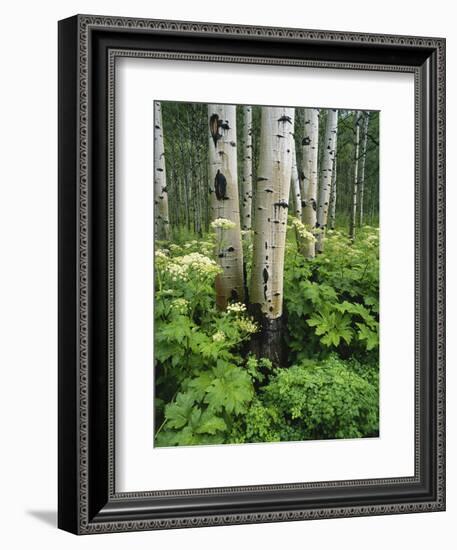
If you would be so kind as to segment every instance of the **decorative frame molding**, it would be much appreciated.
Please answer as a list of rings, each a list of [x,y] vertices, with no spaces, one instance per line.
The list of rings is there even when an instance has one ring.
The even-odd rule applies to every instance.
[[[78,15],[59,23],[59,527],[78,534],[296,520],[445,510],[445,432],[444,313],[445,39],[216,24]],[[416,346],[415,477],[385,479],[130,493],[116,493],[114,486],[114,104],[115,60],[120,56],[258,64],[270,64],[415,73],[416,165]],[[180,498],[176,511],[160,507]],[[247,501],[254,495],[265,500],[255,507]],[[91,403],[96,397],[102,412],[96,412]],[[282,57],[286,49],[292,56]]]

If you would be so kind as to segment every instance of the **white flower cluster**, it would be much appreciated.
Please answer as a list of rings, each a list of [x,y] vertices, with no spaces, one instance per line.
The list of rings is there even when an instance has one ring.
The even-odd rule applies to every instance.
[[[170,261],[170,257],[167,255],[168,251],[167,249],[156,249],[154,255],[154,263],[156,268],[159,269],[164,269]]]
[[[177,258],[176,257],[176,261],[179,261],[181,265],[187,269],[191,269],[203,275],[217,274],[220,272],[220,268],[217,263],[208,257],[204,255],[197,252],[194,252],[187,255]]]
[[[235,303],[229,304],[226,309],[227,313],[241,314],[242,313],[246,312],[246,305],[242,303],[236,302]]]
[[[155,252],[155,258],[160,260],[161,259],[167,260],[168,258],[168,257],[165,252],[161,249],[157,249]]]
[[[215,261],[204,255],[197,252],[193,252],[189,254],[172,258],[167,257],[163,252],[156,251],[156,260],[158,260],[158,266],[171,276],[173,281],[183,281],[187,280],[190,272],[203,276],[214,276],[220,272],[220,268]]]
[[[214,229],[230,229],[235,228],[236,224],[230,220],[223,218],[218,218],[212,222],[211,223],[211,227]]]
[[[221,342],[225,341],[225,334],[224,332],[219,330],[212,336],[213,341],[217,342]]]
[[[256,333],[259,329],[258,325],[252,320],[248,318],[239,318],[237,322],[240,329],[245,332],[251,334]]]
[[[187,313],[188,309],[189,302],[186,299],[182,298],[177,298],[171,302],[171,308],[178,312],[179,313],[183,314]]]
[[[299,220],[297,218],[293,218],[292,222],[291,222],[297,234],[300,239],[306,241],[307,243],[311,243],[316,242],[316,238],[314,234]]]
[[[199,244],[199,248],[202,254],[209,256],[213,254],[214,249],[214,245],[211,243],[205,241],[201,241]]]
[[[178,263],[172,261],[165,265],[164,269],[171,277],[173,281],[183,280],[182,281],[187,280],[187,266],[181,265]]]

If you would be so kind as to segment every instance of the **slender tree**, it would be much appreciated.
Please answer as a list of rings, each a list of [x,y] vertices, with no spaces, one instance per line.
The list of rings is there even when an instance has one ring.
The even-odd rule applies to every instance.
[[[302,216],[302,221],[307,227],[313,231],[316,226],[317,198],[318,158],[319,118],[319,109],[304,109],[304,129],[302,143],[302,151],[303,155],[301,176]],[[310,241],[307,251],[305,251],[305,256],[311,258],[315,256],[315,243]]]
[[[367,151],[368,130],[369,126],[370,113],[366,112],[364,116],[363,137],[362,147],[361,162],[360,172],[359,195],[359,226],[363,226],[364,208],[364,201],[365,179],[365,171]]]
[[[252,106],[243,106],[243,168],[242,175],[242,203],[241,207],[242,227],[243,230],[250,230],[252,223]]]
[[[168,197],[166,181],[165,156],[164,145],[162,122],[162,110],[160,101],[155,101],[154,104],[154,220],[155,238],[158,240],[165,240],[169,238],[170,231],[168,209]]]
[[[252,274],[250,288],[251,310],[263,329],[255,340],[254,349],[258,356],[267,357],[275,364],[282,364],[282,325],[283,303],[283,277],[288,205],[291,177],[294,122],[294,108],[262,107],[261,118],[260,155],[254,204],[255,211]]]
[[[241,240],[239,202],[237,166],[236,127],[236,107],[232,105],[220,105],[208,104],[209,142],[209,189],[211,196],[211,203],[212,217],[216,233],[216,241],[218,260],[223,272],[216,278],[216,304],[221,309],[225,309],[229,301],[244,301],[243,270],[243,254]]]
[[[319,190],[319,196],[317,212],[317,221],[316,226],[319,230],[317,234],[316,251],[321,253],[324,249],[324,242],[326,226],[327,226],[333,166],[334,162],[336,148],[338,116],[338,111],[331,108],[328,112],[323,149],[321,176],[321,182]]]
[[[358,177],[359,154],[360,136],[360,114],[358,110],[355,114],[355,136],[354,151],[353,174],[353,180],[352,199],[350,220],[349,233],[349,237],[353,242],[355,238],[355,228],[357,216],[357,209],[358,187],[359,180]]]
[[[293,202],[293,209],[295,216],[301,220],[302,214],[302,201],[300,187],[300,181],[298,171],[296,156],[296,149],[294,141],[292,143],[292,161],[291,184],[291,195]]]
[[[338,148],[338,133],[337,131],[335,142],[335,150],[333,158],[332,169],[331,191],[330,194],[329,217],[329,222],[328,224],[331,230],[334,230],[335,226],[336,211],[337,191],[337,182]]]
[[[329,222],[328,224],[331,230],[334,230],[335,226],[336,211],[337,189],[337,162],[336,149],[335,151],[335,156],[333,160],[332,176],[331,191],[330,195],[329,218]]]

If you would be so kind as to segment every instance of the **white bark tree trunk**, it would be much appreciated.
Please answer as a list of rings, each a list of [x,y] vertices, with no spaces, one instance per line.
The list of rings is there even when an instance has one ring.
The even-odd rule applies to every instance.
[[[349,233],[349,237],[353,242],[355,238],[355,228],[357,216],[357,209],[358,187],[359,180],[358,177],[359,153],[360,131],[360,113],[357,111],[355,115],[355,139],[354,162],[354,173],[353,186],[352,203],[350,221]]]
[[[329,224],[330,229],[334,230],[335,226],[336,211],[337,191],[337,165],[338,135],[338,131],[337,131],[335,143],[335,152],[333,160],[332,175],[331,191],[330,195],[329,218]]]
[[[325,137],[323,146],[324,148],[322,160],[321,181],[319,192],[319,196],[317,214],[317,221],[316,226],[318,229],[316,245],[316,252],[323,252],[324,246],[325,231],[327,226],[331,186],[332,180],[333,162],[335,157],[337,137],[338,111],[334,109],[329,109],[327,119]]]
[[[301,220],[302,214],[302,201],[300,187],[300,181],[298,171],[296,156],[296,152],[295,143],[292,139],[292,162],[291,185],[292,183],[291,195],[293,199],[293,209],[295,216]]]
[[[328,224],[331,230],[334,230],[335,226],[336,209],[337,191],[337,165],[336,148],[335,151],[335,156],[333,164],[332,177],[332,181],[330,199],[329,224]]]
[[[170,230],[168,210],[168,197],[166,181],[165,153],[164,146],[161,103],[155,100],[154,105],[154,227],[155,239],[160,240],[166,240],[169,238]]]
[[[242,200],[241,210],[242,218],[242,230],[250,230],[252,225],[252,106],[243,106],[243,159]]]
[[[302,211],[302,222],[313,232],[315,228],[317,219],[317,189],[318,167],[319,116],[319,109],[304,109],[304,133],[302,141],[302,149],[303,155],[301,179]],[[312,259],[315,255],[315,243],[311,242],[308,246],[305,256]]]
[[[359,203],[359,224],[360,228],[363,224],[364,208],[364,200],[365,178],[365,170],[367,151],[367,144],[369,123],[370,113],[366,111],[364,118],[363,136],[362,149],[362,153],[360,175],[360,182],[359,186],[360,190]]]
[[[211,208],[212,220],[229,220],[229,224],[221,222],[215,226],[218,262],[224,272],[216,277],[216,301],[218,308],[225,309],[229,301],[244,301],[243,254],[241,240],[239,202],[237,166],[236,127],[236,107],[232,105],[222,105],[208,104],[209,140],[209,190],[211,197]]]
[[[263,330],[257,339],[258,348],[256,352],[259,356],[267,357],[276,364],[281,364],[283,296],[283,282],[284,260],[287,220],[292,164],[292,153],[294,125],[294,108],[262,107],[260,155],[254,206],[255,211],[252,274],[250,288],[250,297],[251,307]]]

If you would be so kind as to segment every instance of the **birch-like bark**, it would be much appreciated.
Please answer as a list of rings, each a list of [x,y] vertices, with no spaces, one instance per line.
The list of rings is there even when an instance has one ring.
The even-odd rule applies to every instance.
[[[353,243],[355,236],[355,228],[357,216],[358,181],[359,150],[360,134],[360,113],[357,111],[355,115],[355,136],[354,159],[354,168],[353,187],[352,200],[350,222],[349,233],[349,237]]]
[[[323,252],[324,248],[325,231],[327,226],[332,178],[333,164],[336,149],[337,135],[338,111],[334,109],[328,110],[325,135],[322,161],[321,180],[319,191],[319,196],[317,214],[317,221],[316,226],[318,229],[316,245],[316,252]]]
[[[282,346],[283,280],[288,207],[292,165],[292,153],[294,125],[294,108],[262,107],[261,120],[260,155],[256,190],[254,204],[255,211],[252,274],[250,288],[251,309],[263,329],[256,339],[257,345],[256,353],[260,356],[266,357],[276,364],[281,364]]]
[[[241,208],[242,230],[250,230],[252,223],[252,106],[243,106],[243,164],[242,187],[242,201]]]
[[[338,131],[336,135],[335,146],[335,152],[333,160],[332,173],[331,191],[330,195],[329,218],[329,222],[328,224],[331,230],[334,230],[335,226],[336,211],[337,191],[337,161],[338,139]]]
[[[237,164],[236,129],[236,107],[232,105],[226,105],[208,104],[209,167],[209,190],[211,197],[211,212],[213,221],[218,219],[229,220],[229,224],[222,222],[215,229],[218,262],[223,271],[216,279],[216,303],[219,309],[225,309],[230,301],[244,301],[243,268],[243,254],[241,240]]]
[[[367,144],[369,123],[370,113],[366,111],[364,118],[363,137],[362,148],[362,152],[360,172],[359,195],[359,224],[360,228],[363,224],[364,210],[364,201],[365,179],[365,170],[367,151]]]
[[[333,161],[332,178],[331,190],[330,197],[329,220],[328,224],[331,230],[334,230],[335,226],[336,209],[337,191],[337,163],[336,150],[335,152],[335,156]]]
[[[304,109],[304,132],[302,142],[302,148],[303,156],[301,176],[302,216],[302,221],[312,232],[316,226],[317,200],[318,157],[319,125],[319,109]],[[305,257],[312,258],[315,256],[315,242],[310,242],[305,253]]]
[[[302,201],[300,187],[300,181],[298,171],[296,156],[296,152],[295,143],[292,139],[292,161],[291,184],[292,188],[291,190],[291,194],[293,201],[293,209],[295,216],[301,220],[302,214]]]
[[[166,181],[165,153],[164,146],[161,103],[155,100],[154,105],[154,229],[155,239],[160,240],[168,240],[170,231],[168,208],[168,197]]]

